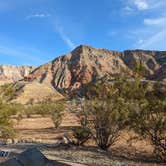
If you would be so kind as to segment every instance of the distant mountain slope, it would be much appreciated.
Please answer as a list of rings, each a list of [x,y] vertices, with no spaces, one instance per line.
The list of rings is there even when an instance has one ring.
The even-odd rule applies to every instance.
[[[107,74],[111,76],[116,73],[119,73],[123,71],[131,75],[133,74],[132,68],[141,60],[147,71],[147,79],[162,80],[166,79],[166,51],[155,51],[133,50],[129,50],[122,52],[112,51],[104,49],[98,49],[87,46],[81,45],[75,49],[70,53],[59,57],[54,60],[35,69],[32,73],[41,83],[45,83],[50,84],[55,88],[60,91],[65,89],[70,90],[79,88],[83,84],[87,83],[97,78],[97,77],[101,77]]]
[[[21,79],[24,82],[24,80],[28,88],[24,88],[24,91],[29,91],[24,94],[28,94],[32,89],[32,93],[34,93],[34,89],[28,87],[33,86],[41,85],[39,89],[38,93],[42,92],[42,84],[52,88],[53,86],[52,90],[56,90],[60,92],[66,92],[80,88],[83,85],[89,82],[93,81],[106,75],[112,76],[117,73],[124,72],[132,76],[134,73],[133,68],[140,60],[146,69],[146,80],[157,80],[166,81],[166,51],[158,51],[136,50],[127,50],[123,52],[112,51],[105,49],[98,49],[90,47],[91,46],[80,45],[71,52],[65,55],[59,57],[47,63],[36,68],[32,67],[16,67],[1,65],[0,68],[0,83],[4,80],[17,81]],[[41,84],[31,84],[34,83],[33,82],[37,82]],[[28,79],[22,79],[28,76]],[[50,92],[50,89],[47,91]]]
[[[2,84],[8,82],[15,82],[23,78],[24,76],[29,75],[29,73],[33,71],[36,67],[30,66],[18,66],[4,65],[0,65],[0,84]]]
[[[160,80],[162,81],[166,79],[166,51],[156,51],[138,50],[126,50],[128,51],[124,51],[123,54],[122,58],[126,65],[131,68],[137,63],[135,62],[141,61],[146,69],[148,76],[147,74],[147,79]]]
[[[39,67],[32,72],[33,75],[41,82],[49,83],[50,84],[55,88],[58,90],[67,89],[76,89],[80,87],[81,85],[89,82],[93,80],[97,77],[101,77],[105,75],[106,74],[113,74],[118,73],[123,70],[124,70],[129,73],[132,73],[131,69],[128,68],[125,64],[122,59],[122,54],[119,52],[106,50],[104,49],[95,49],[88,46],[83,46],[81,45],[75,49],[70,53],[57,58],[54,60],[46,64]]]
[[[11,101],[15,103],[28,104],[33,103],[37,103],[43,100],[51,98],[54,101],[60,100],[64,98],[61,94],[56,91],[53,87],[43,83],[44,84],[42,84],[38,82],[35,81],[27,83],[21,81],[22,85],[20,89],[18,93],[17,91],[17,95],[16,99],[15,99]],[[18,82],[17,84],[19,84]]]

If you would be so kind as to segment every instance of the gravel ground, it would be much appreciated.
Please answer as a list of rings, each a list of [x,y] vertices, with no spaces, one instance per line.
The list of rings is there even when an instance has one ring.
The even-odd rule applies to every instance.
[[[46,145],[20,144],[16,145],[14,145],[2,146],[0,148],[1,150],[12,151],[16,153],[19,153],[30,147],[38,147],[38,148],[45,156],[51,160],[55,160],[59,162],[68,164],[72,166],[162,166],[166,165],[166,163],[160,164],[158,163],[138,161],[133,161],[118,157],[114,157],[109,153],[105,152],[93,147],[94,148],[82,147],[71,147],[65,146],[59,145],[61,146]],[[1,162],[8,159],[0,158],[0,159]]]

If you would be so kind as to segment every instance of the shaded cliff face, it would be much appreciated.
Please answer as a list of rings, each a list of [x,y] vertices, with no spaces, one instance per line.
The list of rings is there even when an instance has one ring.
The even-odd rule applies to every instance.
[[[15,82],[21,79],[25,76],[29,75],[29,73],[33,71],[35,68],[36,67],[28,66],[16,66],[4,65],[0,65],[0,81],[1,83],[10,82]]]
[[[143,64],[146,70],[147,75],[146,78],[146,79],[159,80],[163,81],[166,80],[166,51],[154,51],[136,50],[126,50],[128,51],[124,51],[123,54],[122,58],[124,62],[128,67],[132,69],[136,64],[136,63],[141,61]]]

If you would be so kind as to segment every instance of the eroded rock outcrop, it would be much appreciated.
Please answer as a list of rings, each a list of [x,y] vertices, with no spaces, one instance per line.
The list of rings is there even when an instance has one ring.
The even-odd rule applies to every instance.
[[[96,79],[107,75],[111,76],[117,73],[124,72],[132,76],[134,73],[133,68],[137,63],[141,61],[144,66],[146,70],[146,79],[159,80],[166,80],[166,51],[157,51],[135,50],[129,50],[122,52],[106,50],[107,49],[98,49],[88,46],[80,45],[70,53],[59,57],[43,65],[42,65],[35,69],[31,67],[26,68],[22,67],[18,68],[16,67],[6,68],[1,66],[1,70],[0,79],[7,77],[13,80],[17,80],[24,76],[29,72],[31,72],[31,76],[36,81],[47,84],[53,87],[60,92],[66,90],[72,90],[77,89],[83,85]]]
[[[4,65],[0,65],[0,81],[1,83],[10,82],[15,82],[21,79],[25,76],[26,76],[35,69],[35,67],[29,66],[18,66]]]
[[[131,69],[128,68],[128,67],[123,61],[121,57],[123,55],[119,52],[106,50],[107,49],[97,49],[86,46],[81,45],[75,49],[70,53],[57,58],[51,62],[41,66],[32,72],[35,76],[40,82],[50,83],[53,87],[59,90],[66,89],[76,89],[80,87],[80,86],[93,80],[97,77],[101,77],[105,75],[106,74],[112,75],[113,74],[118,73],[122,70],[124,70],[129,73],[132,73]]]

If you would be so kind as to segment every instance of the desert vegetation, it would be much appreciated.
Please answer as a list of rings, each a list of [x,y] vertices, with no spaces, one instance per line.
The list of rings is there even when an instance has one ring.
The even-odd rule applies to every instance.
[[[112,81],[108,83],[106,78],[102,79],[96,84],[91,84],[87,85],[86,90],[86,99],[81,103],[82,107],[82,110],[79,116],[82,127],[82,129],[89,129],[92,137],[100,148],[106,150],[111,148],[118,140],[120,136],[121,131],[125,129],[129,131],[134,131],[137,135],[136,139],[145,139],[150,142],[154,149],[154,155],[157,160],[161,161],[165,160],[166,152],[166,98],[165,94],[166,90],[164,85],[162,85],[158,82],[148,83],[150,82],[143,81],[141,74],[138,73],[133,79],[131,79],[124,75],[116,75]],[[86,140],[80,131],[80,140],[84,138]],[[89,136],[87,134],[87,139]]]
[[[98,147],[106,151],[111,151],[112,147],[121,139],[121,133],[125,130],[130,131],[134,131],[136,136],[133,139],[144,139],[151,143],[153,147],[153,154],[158,161],[165,161],[166,151],[166,95],[166,90],[165,86],[159,82],[148,82],[144,81],[140,73],[139,73],[130,78],[124,74],[118,74],[111,78],[106,76],[100,79],[95,83],[89,83],[84,88],[84,98],[81,98],[77,104],[81,109],[77,110],[75,113],[81,125],[72,128],[72,132],[75,140],[71,143],[78,146],[83,146],[89,140],[93,140]],[[35,115],[50,116],[54,124],[54,131],[60,126],[65,111],[69,111],[68,108],[72,106],[64,100],[54,102],[49,98],[34,104],[33,101],[26,105],[14,104],[10,103],[10,99],[15,96],[15,90],[11,90],[11,86],[4,85],[1,90],[1,94],[6,97],[7,100],[1,100],[0,105],[0,123],[1,137],[7,138],[9,137],[13,137],[15,133],[12,124],[11,117],[14,115],[19,122],[23,116],[31,117],[31,115]]]
[[[48,98],[44,100],[34,104],[33,101],[31,101],[26,105],[18,104],[10,102],[17,96],[17,91],[19,88],[19,86],[14,84],[5,84],[0,87],[0,97],[1,95],[0,102],[0,136],[3,138],[12,138],[17,134],[14,129],[13,126],[13,120],[12,122],[13,116],[18,122],[24,117],[30,117],[33,115],[50,116],[54,124],[55,128],[58,128],[62,120],[62,117],[64,109],[64,101],[57,101],[56,103],[50,100],[49,101],[49,96]]]

